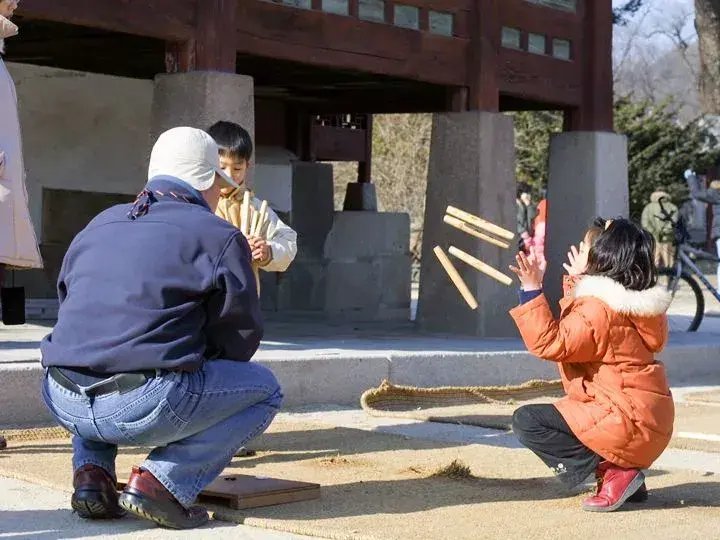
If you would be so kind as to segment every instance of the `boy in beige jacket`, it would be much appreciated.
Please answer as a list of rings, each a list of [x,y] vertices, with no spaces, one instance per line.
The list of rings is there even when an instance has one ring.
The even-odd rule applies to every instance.
[[[245,191],[249,189],[245,183],[253,150],[252,140],[248,132],[238,124],[221,120],[207,130],[219,147],[221,168],[241,187],[238,189],[224,188],[215,214],[241,229],[241,209]],[[253,267],[258,285],[258,296],[260,292],[259,269],[269,272],[285,272],[297,254],[297,233],[282,221],[272,209],[267,207],[267,226],[256,235],[247,236],[252,254]],[[251,193],[251,215],[260,211],[262,202]]]

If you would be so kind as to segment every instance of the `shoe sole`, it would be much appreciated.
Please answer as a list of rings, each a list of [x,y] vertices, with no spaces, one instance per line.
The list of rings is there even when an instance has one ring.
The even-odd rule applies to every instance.
[[[98,492],[92,491],[82,491],[78,493],[74,493],[71,499],[71,506],[81,519],[92,519],[96,520],[105,519],[118,519],[123,517],[126,513],[119,505],[112,509]]]
[[[641,471],[633,480],[623,494],[619,501],[613,505],[606,507],[600,507],[582,506],[583,510],[591,512],[601,513],[608,512],[612,512],[618,509],[626,503],[630,497],[632,497],[640,488],[645,481],[644,475]]]
[[[131,493],[123,492],[120,496],[119,502],[121,507],[136,516],[153,522],[161,527],[179,530],[195,528],[205,524],[210,520],[207,514],[204,519],[186,526],[182,526],[172,523],[162,516],[158,516],[146,511],[144,507],[146,503],[144,499]]]

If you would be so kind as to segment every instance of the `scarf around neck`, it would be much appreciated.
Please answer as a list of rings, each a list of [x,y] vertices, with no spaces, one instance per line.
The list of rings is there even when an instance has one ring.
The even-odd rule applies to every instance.
[[[159,176],[151,179],[142,191],[138,194],[136,199],[127,215],[130,220],[135,221],[136,219],[149,213],[152,205],[160,200],[167,199],[202,206],[210,212],[210,208],[199,192],[184,182],[175,178],[166,176]]]

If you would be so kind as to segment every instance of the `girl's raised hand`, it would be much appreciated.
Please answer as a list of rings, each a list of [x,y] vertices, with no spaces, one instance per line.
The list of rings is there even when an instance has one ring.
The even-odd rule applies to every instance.
[[[545,270],[544,266],[537,261],[536,257],[532,253],[529,258],[524,253],[520,252],[516,257],[517,266],[510,266],[510,270],[518,276],[523,290],[527,291],[540,290],[542,286]]]
[[[572,245],[569,253],[568,251],[568,259],[569,263],[562,264],[569,276],[579,276],[584,274],[587,268],[588,260],[588,253],[589,251],[583,242],[581,242],[579,248],[579,249]]]

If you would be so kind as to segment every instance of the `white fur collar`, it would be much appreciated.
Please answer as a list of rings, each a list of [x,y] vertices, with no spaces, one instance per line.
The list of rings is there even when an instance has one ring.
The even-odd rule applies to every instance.
[[[643,291],[636,291],[625,289],[622,285],[607,277],[595,276],[586,276],[580,280],[575,289],[575,298],[586,297],[593,297],[602,301],[615,311],[622,314],[629,315],[649,317],[664,314],[667,310],[672,300],[671,294],[663,287],[659,286]]]

